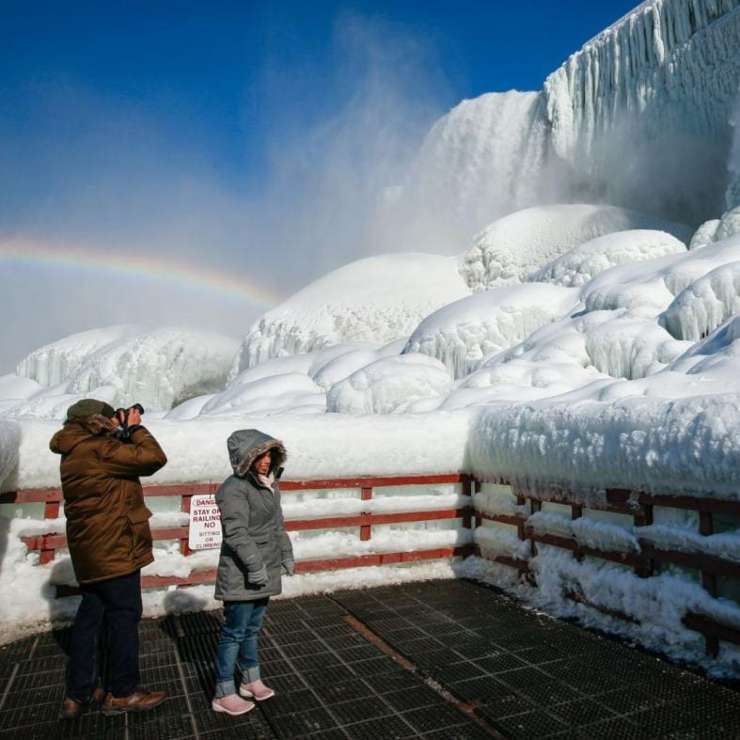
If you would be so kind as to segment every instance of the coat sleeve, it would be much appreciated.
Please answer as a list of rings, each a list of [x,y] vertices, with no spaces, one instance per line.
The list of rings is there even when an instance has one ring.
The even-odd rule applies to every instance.
[[[263,566],[263,561],[257,545],[253,538],[248,534],[249,520],[249,503],[237,484],[231,478],[221,486],[216,495],[216,502],[220,511],[223,536],[223,541],[236,556],[249,573],[260,570]]]
[[[166,456],[154,437],[144,427],[140,427],[133,432],[130,443],[111,438],[106,439],[100,454],[100,461],[105,472],[114,477],[126,478],[152,475],[165,465],[167,461]]]
[[[284,521],[281,503],[281,496],[279,492],[277,501],[278,505],[277,524],[277,529],[280,540],[281,554],[281,560],[283,561],[294,560],[293,550],[291,541],[284,527]]]

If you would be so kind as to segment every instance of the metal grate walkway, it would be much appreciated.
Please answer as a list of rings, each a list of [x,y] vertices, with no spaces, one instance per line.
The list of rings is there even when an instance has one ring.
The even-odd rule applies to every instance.
[[[65,631],[46,633],[0,648],[0,738],[103,738],[133,740],[220,738],[261,739],[318,738],[476,740],[480,738],[740,738],[740,694],[650,656],[576,627],[523,610],[507,597],[471,582],[450,580],[402,585],[271,603],[261,644],[264,678],[279,694],[242,718],[229,718],[210,711],[214,658],[220,612],[201,613],[141,623],[142,683],[169,691],[171,697],[153,713],[107,718],[92,710],[72,724],[57,721],[63,690]]]

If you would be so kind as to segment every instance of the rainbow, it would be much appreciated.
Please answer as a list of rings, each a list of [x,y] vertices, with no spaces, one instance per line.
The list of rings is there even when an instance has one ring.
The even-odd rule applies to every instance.
[[[267,307],[281,302],[283,297],[243,275],[223,272],[169,258],[165,259],[154,256],[145,256],[119,249],[115,253],[83,247],[60,244],[46,244],[24,239],[0,240],[0,262],[64,268],[159,280],[191,288],[211,290],[225,296]]]

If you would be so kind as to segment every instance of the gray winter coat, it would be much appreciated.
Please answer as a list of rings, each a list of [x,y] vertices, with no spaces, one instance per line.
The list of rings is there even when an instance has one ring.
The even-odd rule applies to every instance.
[[[281,564],[293,560],[292,546],[284,527],[279,488],[276,479],[272,491],[261,483],[250,469],[254,461],[268,450],[272,451],[272,472],[281,467],[286,458],[285,448],[281,442],[257,430],[238,430],[229,437],[227,445],[234,474],[223,483],[215,497],[220,511],[223,536],[216,581],[215,598],[224,601],[246,601],[259,599],[281,593]],[[260,586],[248,582],[247,574],[259,571],[263,565],[267,568],[268,584]]]

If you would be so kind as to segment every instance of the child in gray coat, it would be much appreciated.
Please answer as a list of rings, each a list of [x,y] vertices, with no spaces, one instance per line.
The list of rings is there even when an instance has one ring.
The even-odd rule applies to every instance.
[[[234,474],[223,483],[215,497],[220,511],[223,537],[216,582],[215,598],[224,602],[224,620],[217,649],[215,697],[212,702],[212,710],[236,716],[254,709],[254,701],[265,701],[276,694],[261,681],[258,654],[258,637],[270,597],[282,592],[281,574],[293,575],[294,561],[291,542],[284,528],[278,479],[287,456],[281,442],[257,430],[237,430],[228,439],[227,446]],[[237,692],[234,676],[236,666],[241,672],[241,683]]]

